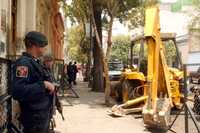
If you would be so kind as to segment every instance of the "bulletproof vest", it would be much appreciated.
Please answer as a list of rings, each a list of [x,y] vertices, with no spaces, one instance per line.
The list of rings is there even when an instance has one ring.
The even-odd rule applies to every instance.
[[[43,65],[41,64],[40,60],[36,60],[32,59],[31,62],[31,63],[36,70],[38,70],[41,76],[41,79],[39,80],[43,80],[50,81],[50,76],[46,70],[45,70]]]

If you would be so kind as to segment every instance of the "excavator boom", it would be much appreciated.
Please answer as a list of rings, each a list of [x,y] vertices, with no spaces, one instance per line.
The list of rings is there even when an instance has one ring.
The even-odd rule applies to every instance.
[[[174,104],[172,98],[172,93],[170,83],[170,76],[169,69],[167,65],[166,60],[164,53],[164,48],[162,42],[160,31],[160,24],[159,19],[160,21],[159,12],[159,7],[157,6],[153,6],[155,7],[150,7],[146,9],[145,17],[145,40],[148,47],[148,61],[147,82],[147,90],[148,98],[146,103],[143,109],[143,115],[144,123],[147,125],[151,126],[153,125],[158,126],[164,128],[168,126],[169,124],[170,111]]]

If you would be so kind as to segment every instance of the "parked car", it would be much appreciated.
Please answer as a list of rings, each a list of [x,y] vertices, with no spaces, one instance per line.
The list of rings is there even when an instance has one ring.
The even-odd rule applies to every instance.
[[[190,72],[190,82],[192,83],[196,83],[200,84],[200,66],[196,72]]]
[[[123,66],[123,64],[119,62],[110,62],[108,63],[109,65],[109,75],[110,81],[119,81],[121,77]]]

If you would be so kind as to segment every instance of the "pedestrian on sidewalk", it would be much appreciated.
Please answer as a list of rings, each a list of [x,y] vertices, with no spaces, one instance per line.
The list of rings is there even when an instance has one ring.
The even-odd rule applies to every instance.
[[[74,62],[73,67],[73,74],[74,72],[73,77],[73,82],[75,86],[77,83],[78,82],[76,82],[78,70],[77,66],[77,62]]]
[[[67,69],[68,81],[71,86],[74,78],[74,69],[72,63],[73,62],[69,62],[68,67],[67,65]]]
[[[32,32],[27,33],[24,40],[26,51],[27,52],[23,53],[22,57],[18,59],[14,65],[13,76],[13,90],[12,94],[13,98],[19,102],[21,110],[21,117],[20,119],[23,126],[23,132],[26,133],[48,133],[49,124],[50,118],[51,101],[50,100],[55,89],[55,86],[50,82],[46,79],[42,64],[38,58],[42,56],[48,43],[47,39],[45,35],[39,32],[34,31],[30,31]]]

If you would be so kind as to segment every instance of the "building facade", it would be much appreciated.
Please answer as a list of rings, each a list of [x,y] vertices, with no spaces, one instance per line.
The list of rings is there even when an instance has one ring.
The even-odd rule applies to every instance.
[[[52,54],[55,58],[60,59],[62,59],[64,55],[63,54],[64,36],[64,31],[65,31],[63,19],[61,13],[59,12],[60,6],[59,8],[58,0],[42,0],[44,1],[38,0],[37,3],[37,7],[36,16],[38,16],[36,22],[36,29],[44,33],[48,36],[49,41],[48,52]]]
[[[176,41],[184,64],[191,64],[200,63],[200,39],[200,35],[199,30],[189,26],[191,23],[191,16],[188,15],[195,12],[193,3],[192,5],[192,0],[177,0],[177,2],[175,3],[165,3],[161,4],[161,30],[164,30],[164,32],[175,32],[177,35]],[[187,68],[190,70],[188,71],[195,71],[197,70],[199,66],[191,66]]]
[[[59,11],[59,1],[57,0],[1,0],[0,7],[0,42],[1,40],[0,47],[0,56],[3,57],[10,57],[14,56],[19,55],[24,51],[24,47],[23,42],[24,36],[27,32],[35,30],[44,33],[48,38],[49,44],[46,52],[51,54],[55,57],[53,58],[62,59],[63,57],[63,46],[64,40],[63,42],[65,28],[64,27],[63,20],[62,16]]]

